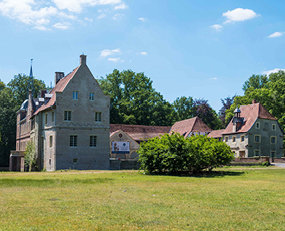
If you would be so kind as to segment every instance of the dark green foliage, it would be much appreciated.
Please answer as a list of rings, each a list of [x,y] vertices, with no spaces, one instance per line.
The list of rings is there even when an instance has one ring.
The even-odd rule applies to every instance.
[[[119,72],[121,71],[115,70],[111,74],[107,75],[105,79],[100,79],[99,82],[101,87],[105,94],[110,96],[111,100],[110,119],[110,123],[129,124],[152,125],[172,125],[172,114],[173,112],[171,104],[166,101],[161,94],[156,91],[152,86],[152,81],[142,73],[136,73],[130,70]]]
[[[167,134],[163,136],[150,139],[146,142],[142,143],[138,151],[139,155],[139,160],[141,165],[141,169],[151,174],[155,173],[160,174],[190,174],[200,172],[205,169],[211,170],[216,167],[229,164],[233,158],[233,154],[230,149],[226,144],[215,139],[204,136],[193,136],[189,138],[185,138],[177,133],[173,133],[172,135]]]

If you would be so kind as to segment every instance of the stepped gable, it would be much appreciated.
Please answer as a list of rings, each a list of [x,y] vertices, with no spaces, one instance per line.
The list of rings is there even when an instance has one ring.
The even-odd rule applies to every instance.
[[[244,123],[240,129],[239,128],[238,132],[233,132],[233,118],[230,122],[223,133],[224,134],[243,133],[244,133],[248,132],[253,125],[256,120],[256,119],[261,118],[259,119],[278,120],[266,110],[262,104],[253,102],[252,104],[246,105],[241,105],[240,108],[241,113],[240,116],[244,118]]]

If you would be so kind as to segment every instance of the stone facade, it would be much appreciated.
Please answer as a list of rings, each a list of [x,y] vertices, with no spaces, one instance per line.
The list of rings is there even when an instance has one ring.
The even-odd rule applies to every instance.
[[[80,55],[80,66],[75,69],[67,76],[56,74],[56,84],[50,93],[40,100],[34,100],[29,96],[28,105],[18,112],[17,121],[17,151],[24,151],[27,141],[32,140],[35,145],[37,154],[37,165],[39,169],[45,169],[48,171],[52,171],[60,169],[109,169],[109,117],[110,101],[109,97],[104,95],[101,89],[86,64],[86,55]],[[38,102],[38,105],[33,106],[34,101]],[[25,118],[21,118],[21,114],[26,114]]]
[[[283,137],[283,132],[276,118],[271,115],[260,103],[253,102],[252,104],[248,105],[242,105],[239,111],[236,112],[235,116],[224,131],[221,132],[222,139],[230,146],[232,151],[235,153],[235,157],[239,158],[256,157],[265,156],[273,158],[280,158],[284,156]]]

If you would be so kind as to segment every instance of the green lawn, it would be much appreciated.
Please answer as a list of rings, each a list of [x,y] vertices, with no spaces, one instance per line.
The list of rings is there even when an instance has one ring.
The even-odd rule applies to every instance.
[[[116,230],[217,230],[285,230],[285,169],[269,168],[245,168],[237,167],[221,169],[222,173],[209,176],[191,177],[156,176],[143,175],[135,171],[83,171],[85,172],[75,171],[48,173],[0,173],[0,230]]]

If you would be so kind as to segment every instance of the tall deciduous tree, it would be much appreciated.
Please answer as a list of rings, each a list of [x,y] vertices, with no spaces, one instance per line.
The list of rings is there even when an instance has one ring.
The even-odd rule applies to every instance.
[[[260,81],[261,77],[264,78],[264,76],[252,75],[247,82],[258,83],[263,83],[261,84],[249,84],[245,91],[244,96],[236,96],[233,103],[231,107],[226,113],[226,120],[228,121],[232,118],[234,109],[238,106],[243,105],[250,104],[254,100],[261,103],[271,114],[275,116],[282,127],[285,131],[285,72],[280,70],[279,72],[270,74],[269,77],[264,80]]]
[[[41,80],[35,79],[37,78],[32,78],[26,75],[23,75],[19,74],[15,76],[14,77],[8,84],[8,87],[12,90],[14,98],[15,98],[18,105],[20,105],[24,100],[28,98],[28,91],[30,87],[32,91],[33,90],[34,97],[36,97],[42,89],[46,89],[46,87],[45,83]],[[34,86],[31,86],[31,81],[33,82],[32,85]]]
[[[196,99],[194,100],[193,109],[193,116],[197,116],[203,120],[203,122],[207,124],[210,128],[215,129],[220,129],[221,127],[221,122],[218,117],[217,113],[212,109],[208,103],[208,101],[203,99]]]
[[[109,95],[111,99],[110,120],[111,123],[136,124],[147,125],[172,125],[172,115],[173,111],[170,103],[167,102],[160,93],[156,92],[152,85],[152,81],[142,73],[136,73],[130,70],[122,71],[114,70],[114,72],[99,80],[99,82],[105,94]]]
[[[188,97],[182,96],[183,97],[178,97],[173,103],[173,108],[175,112],[175,120],[178,121],[187,119],[193,117],[194,111],[193,107],[194,101],[192,97]]]
[[[222,127],[225,128],[227,124],[226,121],[226,111],[229,110],[234,101],[235,96],[233,97],[227,97],[223,99],[221,99],[221,101],[223,105],[221,109],[219,111],[219,117],[222,123]]]

